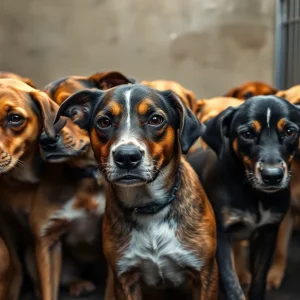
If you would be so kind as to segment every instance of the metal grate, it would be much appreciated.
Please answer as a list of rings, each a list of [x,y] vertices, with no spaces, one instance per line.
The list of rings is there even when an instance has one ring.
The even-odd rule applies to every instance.
[[[286,89],[292,86],[300,83],[300,0],[277,0],[276,7],[276,35],[275,42],[276,40],[275,52],[275,84],[278,89]]]

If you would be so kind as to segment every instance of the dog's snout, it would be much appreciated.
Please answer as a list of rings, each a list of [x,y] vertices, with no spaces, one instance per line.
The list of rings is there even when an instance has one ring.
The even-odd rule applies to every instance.
[[[284,175],[284,171],[282,168],[276,167],[266,167],[261,170],[261,176],[264,183],[270,185],[275,185],[280,183],[283,179]]]
[[[56,147],[57,142],[59,138],[59,135],[58,135],[55,137],[50,137],[44,132],[43,132],[40,137],[40,144],[42,148],[42,149],[46,150],[50,150]]]
[[[115,150],[113,154],[114,160],[117,166],[122,169],[133,169],[137,167],[140,163],[142,159],[142,154],[140,150],[137,146],[133,145],[123,145],[121,146],[120,146]]]

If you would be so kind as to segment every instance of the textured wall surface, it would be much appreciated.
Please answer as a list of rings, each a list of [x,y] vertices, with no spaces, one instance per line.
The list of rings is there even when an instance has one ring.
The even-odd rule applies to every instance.
[[[24,76],[29,76],[42,87],[50,81],[65,75],[88,75],[96,71],[119,70],[140,80],[147,79],[169,79],[178,80],[187,87],[195,91],[198,97],[208,97],[222,94],[234,85],[239,84],[246,80],[260,80],[272,83],[273,79],[274,19],[275,0],[102,0],[25,0],[2,0],[0,15],[0,69],[19,73]]]

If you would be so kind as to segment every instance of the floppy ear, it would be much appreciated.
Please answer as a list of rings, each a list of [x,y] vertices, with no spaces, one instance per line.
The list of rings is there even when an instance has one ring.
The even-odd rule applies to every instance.
[[[233,97],[237,98],[238,94],[238,93],[240,89],[239,87],[236,87],[231,89],[223,96],[226,97]]]
[[[80,91],[73,94],[64,101],[60,106],[55,119],[55,123],[57,123],[61,116],[66,116],[72,119],[72,121],[80,127],[84,129],[88,129],[90,118],[96,103],[102,98],[103,92],[97,89],[86,89]]]
[[[89,77],[89,80],[93,81],[99,89],[104,90],[120,85],[124,84],[135,83],[135,80],[131,78],[128,78],[120,72],[113,71],[111,72],[104,72],[93,74],[93,75]]]
[[[214,150],[219,158],[221,158],[224,150],[225,142],[225,137],[228,137],[230,124],[234,115],[238,108],[229,107],[225,110],[213,118],[207,121],[205,125],[206,125],[206,130],[202,138],[208,145],[210,147]]]
[[[178,95],[171,91],[164,91],[160,92],[169,102],[173,106],[177,113],[179,118],[179,139],[181,147],[182,154],[187,154],[190,148],[198,138],[202,136],[205,130],[205,126],[200,122],[194,114],[183,102]]]
[[[37,89],[37,87],[33,82],[32,80],[26,77],[23,77],[22,80],[24,82],[30,86],[36,89]]]
[[[58,111],[59,107],[55,102],[51,100],[47,94],[41,91],[35,90],[37,91],[33,91],[29,92],[30,95],[32,99],[38,107],[42,115],[43,121],[43,128],[47,134],[50,138],[54,138],[57,132],[57,128],[62,128],[65,124],[66,120],[61,119],[58,125],[54,126],[54,122],[56,114]]]

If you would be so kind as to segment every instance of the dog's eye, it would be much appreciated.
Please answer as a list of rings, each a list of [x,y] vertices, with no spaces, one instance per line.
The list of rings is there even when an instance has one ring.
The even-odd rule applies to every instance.
[[[12,125],[16,126],[20,125],[24,122],[24,118],[21,116],[17,114],[12,114],[8,116],[8,122]]]
[[[240,133],[241,137],[246,140],[250,140],[254,138],[254,135],[252,131],[248,130],[249,131],[244,131]]]
[[[290,128],[286,128],[285,131],[285,136],[289,137],[293,137],[296,133],[296,129],[289,127]]]
[[[164,121],[163,117],[162,117],[159,115],[155,115],[154,116],[153,115],[149,121],[148,120],[148,124],[149,124],[153,126],[157,126],[163,123]]]
[[[99,126],[99,127],[103,128],[107,128],[111,126],[112,124],[109,118],[105,117],[100,118],[97,122],[97,123]]]

